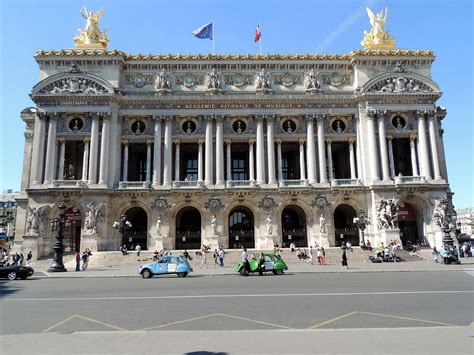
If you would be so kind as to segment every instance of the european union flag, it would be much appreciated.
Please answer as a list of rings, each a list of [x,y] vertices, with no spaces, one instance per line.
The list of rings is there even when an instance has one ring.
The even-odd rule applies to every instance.
[[[212,40],[213,38],[213,23],[208,23],[192,31],[192,35],[196,37],[201,39],[205,39],[208,38]]]

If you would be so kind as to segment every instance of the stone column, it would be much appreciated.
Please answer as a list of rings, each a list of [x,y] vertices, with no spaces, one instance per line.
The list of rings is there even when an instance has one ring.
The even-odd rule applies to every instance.
[[[418,121],[418,138],[420,153],[420,175],[425,177],[427,179],[431,179],[430,166],[430,162],[429,157],[427,140],[426,136],[425,111],[417,111]]]
[[[91,115],[92,122],[91,133],[91,139],[90,150],[89,163],[88,184],[95,184],[97,181],[97,163],[99,132],[99,113]]]
[[[57,180],[63,180],[64,176],[64,170],[65,150],[65,140],[66,139],[62,138],[59,140],[60,146],[60,151],[59,164],[57,174]]]
[[[199,139],[198,142],[198,182],[202,183],[203,179],[203,147],[204,141],[201,139]]]
[[[179,139],[174,141],[175,147],[175,181],[180,181],[180,143]]]
[[[374,121],[376,115],[376,111],[368,111],[366,116],[367,118],[367,132],[369,151],[370,173],[372,181],[378,181],[380,180],[378,172],[378,166],[377,147],[375,134]]]
[[[122,180],[124,181],[128,181],[128,168],[129,150],[129,142],[127,141],[123,141],[124,147],[123,167],[123,175]]]
[[[226,177],[227,181],[233,180],[232,179],[232,175],[231,156],[231,140],[226,140],[226,160],[227,166]]]
[[[429,130],[430,142],[432,161],[433,165],[434,179],[437,180],[441,180],[442,178],[440,172],[439,159],[438,148],[436,139],[435,118],[434,111],[429,113]]]
[[[333,141],[329,140],[327,142],[327,151],[328,167],[329,181],[331,181],[334,179],[333,170],[332,151],[332,142]]]
[[[317,183],[316,170],[316,153],[314,131],[314,121],[315,115],[306,115],[307,125],[307,135],[306,144],[307,150],[306,157],[308,166],[307,170],[309,183],[312,184]]]
[[[250,181],[254,181],[255,180],[255,176],[254,165],[255,165],[254,160],[254,140],[249,140],[249,179]]]
[[[354,139],[349,139],[349,153],[350,169],[351,179],[357,179],[356,172],[355,162],[354,147]]]
[[[223,132],[223,117],[218,116],[220,117],[216,117],[216,185],[223,186],[225,182],[224,179],[224,155]]]
[[[263,116],[256,117],[257,121],[256,153],[257,171],[257,184],[265,184],[265,173],[264,144],[263,121]]]
[[[82,181],[87,182],[88,174],[89,153],[89,138],[85,138],[87,139],[84,139],[84,149],[83,158],[82,177]]]
[[[154,118],[155,125],[154,126],[154,146],[153,169],[153,179],[152,186],[155,187],[159,186],[161,183],[161,115],[155,115]]]
[[[44,184],[52,184],[54,177],[56,149],[56,137],[57,123],[58,115],[49,115],[49,124],[48,133],[46,154],[45,173],[45,179]]]
[[[165,119],[164,147],[163,168],[163,186],[170,187],[172,179],[171,180],[172,162],[172,142],[171,138],[172,134],[172,121],[173,117],[168,115]]]
[[[416,137],[415,135],[410,135],[410,150],[411,156],[412,172],[413,176],[419,176],[417,160],[415,143]]]
[[[384,181],[390,180],[389,166],[388,161],[387,149],[385,124],[386,118],[386,111],[377,111],[378,122],[379,144],[381,158],[382,166],[382,173]]]
[[[273,185],[277,183],[275,172],[275,162],[274,145],[275,147],[274,140],[274,115],[267,115],[267,147],[268,169],[268,184]]]
[[[147,152],[146,171],[146,182],[151,182],[151,146],[152,142],[151,140],[147,140],[146,145],[147,143]]]
[[[278,176],[278,180],[280,183],[283,179],[282,166],[282,154],[281,147],[282,143],[281,139],[277,139],[276,141],[277,145],[277,156]]]
[[[213,185],[213,149],[212,145],[213,141],[213,125],[212,121],[214,116],[208,116],[204,119],[206,119],[205,140],[205,182],[204,180],[205,185]]]
[[[44,154],[44,148],[46,137],[46,120],[47,116],[43,113],[37,113],[37,119],[35,123],[35,130],[33,140],[33,145],[32,168],[33,185],[37,185],[43,183],[43,176]]]
[[[107,184],[108,180],[108,160],[110,148],[109,149],[110,131],[110,114],[108,113],[103,115],[103,119],[101,139],[100,165],[99,178],[99,184]]]
[[[318,144],[319,163],[320,179],[320,183],[328,183],[327,174],[326,164],[325,151],[325,136],[324,127],[325,119],[325,115],[317,115]]]
[[[299,153],[300,171],[300,180],[306,180],[305,165],[304,146],[304,139],[300,139],[299,142]]]
[[[393,146],[392,144],[393,138],[392,136],[388,136],[388,151],[389,157],[390,173],[392,178],[395,178],[395,167],[394,163]]]

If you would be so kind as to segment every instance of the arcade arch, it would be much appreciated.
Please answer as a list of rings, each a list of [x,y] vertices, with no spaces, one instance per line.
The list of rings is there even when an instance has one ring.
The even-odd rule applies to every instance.
[[[304,210],[300,207],[296,205],[287,205],[283,210],[281,214],[282,238],[282,247],[289,247],[290,243],[294,243],[296,247],[307,247],[308,245],[306,216]]]
[[[176,249],[200,249],[201,245],[201,215],[198,209],[187,206],[178,211],[175,219],[176,223]]]
[[[246,207],[242,206],[238,206],[231,210],[229,214],[228,221],[229,248],[238,248],[242,246],[248,248],[255,248],[254,227],[254,215],[250,209]]]

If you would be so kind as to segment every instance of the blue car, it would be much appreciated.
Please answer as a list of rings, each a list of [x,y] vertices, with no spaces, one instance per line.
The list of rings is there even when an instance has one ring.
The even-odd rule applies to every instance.
[[[189,263],[183,256],[167,255],[159,258],[158,261],[140,266],[139,271],[143,278],[150,278],[155,275],[170,274],[177,274],[178,277],[186,277],[188,273],[193,271],[193,270]]]

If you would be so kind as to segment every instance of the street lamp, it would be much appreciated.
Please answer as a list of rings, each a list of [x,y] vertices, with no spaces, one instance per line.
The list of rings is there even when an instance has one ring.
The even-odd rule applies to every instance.
[[[125,231],[131,228],[132,228],[132,224],[127,218],[126,214],[122,214],[120,217],[120,221],[114,221],[112,225],[113,228],[118,230],[122,237],[122,244],[125,244],[123,239],[124,237],[123,235]]]
[[[453,228],[453,217],[451,213],[452,212],[447,211],[445,215],[445,218],[442,220],[442,224],[441,229],[444,233],[443,240],[442,240],[444,245],[452,246],[454,243],[454,241],[451,236],[451,232]]]
[[[71,223],[65,216],[65,211],[66,207],[64,203],[61,202],[58,207],[59,209],[59,217],[54,218],[51,222],[51,227],[53,232],[57,230],[56,240],[53,247],[54,251],[53,263],[47,272],[65,272],[67,271],[63,263],[63,257],[64,247],[63,238],[64,240],[63,232],[65,227],[70,227]]]
[[[359,242],[360,247],[361,246],[365,246],[364,231],[368,224],[370,224],[370,217],[367,217],[364,210],[362,208],[359,212],[359,216],[353,218],[353,223],[357,225],[357,228],[361,230],[361,238]]]

